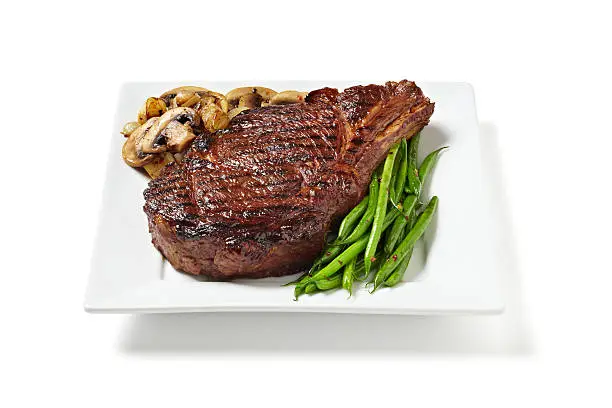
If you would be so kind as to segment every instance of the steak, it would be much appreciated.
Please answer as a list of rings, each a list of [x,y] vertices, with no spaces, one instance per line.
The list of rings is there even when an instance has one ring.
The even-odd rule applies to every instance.
[[[389,147],[402,138],[409,138],[426,126],[435,106],[413,82],[389,82],[384,85],[355,86],[340,92],[329,87],[310,92],[303,103],[256,108],[242,113],[234,118],[227,129],[197,136],[181,163],[168,164],[159,177],[151,181],[144,193],[146,212],[153,244],[177,270],[218,280],[229,280],[237,278],[257,278],[292,274],[307,269],[324,246],[326,235],[334,224],[364,197],[372,173],[385,157]]]

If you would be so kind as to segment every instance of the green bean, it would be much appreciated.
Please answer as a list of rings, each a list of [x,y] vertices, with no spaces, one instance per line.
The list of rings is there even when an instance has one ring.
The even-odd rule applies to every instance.
[[[333,259],[340,253],[341,253],[344,247],[339,245],[334,245],[334,243],[331,244],[323,250],[325,251],[320,256],[320,260],[317,266],[324,265],[328,263]]]
[[[389,186],[392,176],[392,171],[397,151],[399,147],[399,143],[396,143],[390,150],[385,161],[382,174],[375,214],[365,252],[364,257],[365,271],[369,274],[371,267],[372,259],[375,253],[381,236],[383,223],[385,218],[389,193]]]
[[[384,282],[385,286],[391,287],[394,286],[402,280],[406,270],[407,270],[412,255],[413,249],[411,249],[408,254],[401,262],[398,266]]]
[[[395,198],[396,194],[395,190],[395,186],[396,176],[398,175],[399,167],[402,160],[401,140],[398,143],[398,149],[394,159],[393,167],[391,173],[391,177],[389,185],[389,200],[390,204],[394,205],[394,206],[398,204]],[[397,194],[397,195],[401,195],[401,191]]]
[[[345,239],[337,242],[338,245],[350,244],[360,239],[367,231],[373,221],[376,208],[377,201],[376,197],[378,197],[379,190],[378,171],[373,174],[372,180],[369,187],[370,191],[369,197],[373,199],[369,199],[367,208],[360,221],[351,234]]]
[[[441,152],[448,147],[442,147],[428,154],[424,160],[419,168],[419,174],[420,180],[424,185],[429,174],[437,163],[439,157]]]
[[[368,206],[369,196],[367,196],[362,199],[360,203],[349,212],[345,217],[339,227],[337,240],[340,241],[346,237],[351,229],[360,219],[366,210]]]
[[[330,277],[349,262],[360,254],[365,248],[370,237],[366,235],[347,248],[333,260],[323,268],[318,271],[311,276],[306,278],[301,284],[305,284]],[[388,228],[399,214],[399,210],[394,212],[387,214],[384,220],[381,231],[383,231]]]
[[[404,229],[408,221],[418,202],[418,197],[414,195],[408,195],[405,199],[402,205],[403,208],[402,212],[402,216],[397,217],[394,222],[392,227],[386,240],[384,248],[386,254],[390,254],[395,248],[396,244],[401,237]]]
[[[297,285],[294,290],[294,300],[297,300],[304,292],[304,287],[300,285]]]
[[[373,292],[386,280],[412,249],[417,240],[422,236],[432,219],[437,208],[438,202],[438,197],[434,196],[429,203],[423,212],[418,218],[414,226],[395,250],[391,256],[385,261],[375,276]]]
[[[365,267],[362,259],[355,263],[356,264],[354,272],[354,279],[359,281],[363,281],[367,276],[365,276]]]
[[[287,286],[299,284],[305,277],[309,276],[309,272],[304,272],[306,273],[301,274],[298,278],[294,280],[282,285],[283,286]]]
[[[398,158],[399,165],[395,179],[394,188],[393,187],[394,196],[392,196],[392,202],[397,203],[400,199],[401,195],[403,191],[406,178],[408,163],[407,141],[403,138],[400,143]]]
[[[417,196],[420,194],[421,186],[421,182],[419,178],[419,174],[417,166],[418,147],[420,139],[420,131],[410,139],[408,150],[407,176],[408,182],[408,192],[409,192]]]
[[[353,283],[355,276],[356,258],[355,258],[349,262],[344,269],[342,280],[342,287],[348,291],[350,297],[352,294],[352,289]]]
[[[328,278],[319,280],[314,283],[319,290],[323,290],[323,291],[337,288],[341,287],[343,278],[342,274],[341,274]]]
[[[302,282],[306,278],[313,275],[317,271],[321,265],[324,265],[328,263],[333,259],[341,252],[344,247],[342,246],[335,246],[327,245],[323,250],[322,254],[317,257],[313,263],[309,271],[303,274],[296,279],[283,285],[284,286],[288,286],[298,284]]]
[[[368,240],[368,236],[364,236],[356,242],[351,245],[326,266],[315,273],[312,277],[308,278],[303,282],[307,283],[314,282],[314,281],[330,277],[343,267],[350,261],[356,257],[365,249]]]
[[[309,283],[311,284],[306,285],[305,289],[305,293],[310,295],[311,294],[316,293],[318,290],[317,286],[313,283]]]
[[[408,254],[404,259],[385,281],[384,284],[389,287],[394,286],[402,280],[405,273],[408,267],[413,253],[413,248],[408,253]],[[416,220],[416,211],[413,211],[410,215],[410,220],[406,226],[407,231],[405,233],[402,237],[402,241],[404,239],[406,234],[414,227]]]
[[[389,212],[385,215],[385,219],[384,219],[382,231],[385,231],[395,220],[401,213],[400,211],[394,208]]]

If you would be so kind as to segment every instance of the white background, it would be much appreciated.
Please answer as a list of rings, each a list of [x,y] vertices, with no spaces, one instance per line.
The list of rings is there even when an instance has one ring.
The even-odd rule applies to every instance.
[[[309,406],[316,405],[520,407],[524,406],[610,407],[612,297],[610,168],[612,93],[610,54],[610,13],[600,2],[574,2],[393,2],[236,2],[147,2],[142,4],[101,2],[53,2],[4,5],[0,16],[1,60],[2,173],[3,261],[0,291],[2,333],[0,337],[1,406],[47,406],[52,403],[81,407],[148,406]],[[81,310],[95,230],[110,136],[119,84],[126,80],[325,79],[372,78],[469,81],[475,86],[483,143],[506,222],[508,253],[502,261],[508,301],[505,315],[485,317],[379,317],[296,315],[93,316]]]

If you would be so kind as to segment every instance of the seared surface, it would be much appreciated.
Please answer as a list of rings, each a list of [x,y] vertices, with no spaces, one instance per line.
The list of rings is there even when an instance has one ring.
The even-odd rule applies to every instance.
[[[283,275],[298,272],[308,267],[321,249],[331,224],[357,204],[366,191],[371,173],[384,157],[389,147],[401,137],[410,137],[426,125],[433,111],[433,105],[411,81],[353,87],[341,93],[334,89],[326,88],[311,92],[303,104],[263,107],[244,112],[235,118],[228,129],[197,138],[181,164],[168,165],[159,178],[151,181],[145,193],[145,207],[154,244],[177,270],[224,280],[245,277],[253,278]]]

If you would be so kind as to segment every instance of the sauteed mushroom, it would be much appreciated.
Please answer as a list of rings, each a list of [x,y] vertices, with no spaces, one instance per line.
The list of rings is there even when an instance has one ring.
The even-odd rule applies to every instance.
[[[270,99],[270,105],[281,105],[286,104],[299,103],[304,102],[305,98],[308,93],[306,92],[301,92],[293,90],[289,90],[278,93]]]
[[[200,118],[195,110],[190,108],[180,107],[171,109],[162,115],[159,119],[146,133],[142,140],[142,152],[147,153],[161,153],[169,150],[175,152],[179,151],[195,138],[191,125],[198,126]]]
[[[188,91],[180,91],[171,101],[171,108],[180,107],[191,107],[197,104],[201,101],[201,97],[196,93]]]
[[[124,125],[124,126],[120,133],[124,135],[125,137],[129,137],[137,128],[141,126],[142,125],[138,122],[129,122]]]
[[[165,92],[160,96],[160,99],[164,100],[165,104],[169,106],[171,105],[171,101],[180,93],[189,93],[198,94],[198,95],[210,92],[212,92],[207,89],[202,87],[192,86],[184,86],[175,88]]]
[[[238,107],[241,98],[246,96],[250,94],[256,94],[262,97],[257,106],[260,106],[265,103],[269,103],[271,98],[276,95],[276,91],[268,88],[262,87],[242,87],[240,88],[236,88],[227,93],[226,96],[227,101],[231,109]]]
[[[226,113],[227,113],[229,109],[229,105],[226,97],[222,94],[213,91],[209,91],[206,95],[201,95],[202,101],[202,105],[213,102],[218,106]]]
[[[138,113],[138,122],[143,125],[147,120],[153,117],[159,117],[167,111],[167,106],[164,100],[160,98],[150,97],[145,102],[141,108]]]
[[[236,116],[242,112],[248,110],[250,108],[242,106],[244,107],[237,107],[229,111],[228,116],[229,120],[231,120]]]
[[[159,118],[155,117],[150,119],[131,133],[129,137],[125,142],[122,149],[122,155],[125,162],[132,167],[141,167],[155,160],[154,155],[144,153],[142,150],[142,142],[147,132],[155,123],[159,121]]]
[[[228,125],[230,120],[227,113],[215,103],[211,102],[201,107],[198,113],[200,114],[204,128],[212,133],[217,130],[226,128]]]
[[[169,163],[174,161],[174,158],[172,154],[166,152],[166,153],[159,155],[155,155],[155,160],[145,165],[144,168],[151,178],[157,178],[165,166]]]

